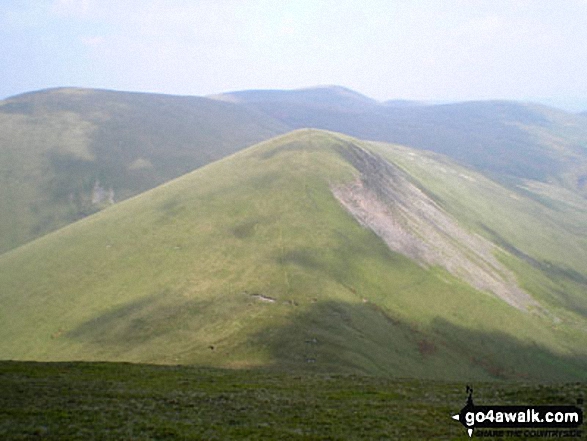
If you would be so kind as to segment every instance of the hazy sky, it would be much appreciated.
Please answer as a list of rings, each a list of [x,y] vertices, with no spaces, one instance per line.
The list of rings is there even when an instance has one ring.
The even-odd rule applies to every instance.
[[[361,0],[51,0],[1,0],[0,8],[0,98],[27,91],[56,86],[75,86],[194,95],[203,95],[233,90],[261,88],[296,88],[328,84],[343,85],[377,99],[461,100],[503,98],[510,99],[548,98],[587,102],[587,0]]]

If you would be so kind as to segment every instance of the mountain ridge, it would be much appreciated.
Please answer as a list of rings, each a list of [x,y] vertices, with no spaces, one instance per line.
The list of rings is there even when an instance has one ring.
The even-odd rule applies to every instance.
[[[452,104],[394,107],[378,105],[370,112],[350,112],[334,109],[319,109],[301,104],[270,101],[257,101],[248,105],[272,116],[293,128],[311,127],[343,133],[363,139],[401,144],[442,153],[477,169],[501,177],[513,177],[517,179],[529,179],[544,182],[555,180],[566,187],[585,195],[584,178],[587,165],[587,119],[545,106],[504,101],[477,101]]]
[[[311,127],[343,133],[360,138],[401,144],[445,154],[462,163],[476,168],[517,191],[528,188],[560,192],[558,187],[587,197],[587,118],[540,106],[499,101],[435,105],[387,105],[340,86],[330,86],[287,91],[271,90],[232,92],[210,98],[75,88],[57,88],[23,94],[0,101],[0,204],[6,208],[0,215],[0,253],[50,231],[255,143],[297,128]],[[236,97],[236,103],[222,101],[222,97]]]

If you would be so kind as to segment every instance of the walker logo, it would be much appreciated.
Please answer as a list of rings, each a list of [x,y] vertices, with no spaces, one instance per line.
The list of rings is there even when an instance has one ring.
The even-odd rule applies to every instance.
[[[505,406],[476,406],[473,401],[473,389],[467,385],[467,400],[466,404],[459,413],[452,416],[454,420],[458,421],[464,426],[471,438],[475,429],[490,429],[479,432],[476,436],[504,437],[504,436],[553,438],[566,437],[581,437],[581,430],[576,429],[583,423],[583,413],[581,409],[575,406],[537,406],[527,405]],[[552,429],[550,430],[528,430],[530,429]],[[495,429],[510,429],[508,430],[493,430]]]

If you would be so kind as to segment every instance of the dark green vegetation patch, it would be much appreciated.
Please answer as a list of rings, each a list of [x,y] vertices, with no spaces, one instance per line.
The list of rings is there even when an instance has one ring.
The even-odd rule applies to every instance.
[[[378,439],[441,439],[464,440],[468,438],[462,426],[451,418],[465,403],[465,383],[411,380],[342,375],[285,374],[269,370],[220,370],[181,366],[158,366],[114,363],[48,363],[0,362],[0,438],[5,439],[158,439],[205,439],[212,440],[245,439],[329,440]],[[574,383],[541,385],[519,383],[474,383],[475,399],[479,402],[495,404],[573,404],[587,393],[587,385]]]

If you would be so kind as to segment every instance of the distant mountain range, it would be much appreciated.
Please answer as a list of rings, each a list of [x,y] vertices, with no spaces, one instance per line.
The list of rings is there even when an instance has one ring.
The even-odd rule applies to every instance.
[[[364,139],[391,142],[437,152],[496,176],[538,180],[544,182],[556,181],[568,188],[587,194],[584,184],[586,179],[587,121],[584,115],[576,115],[540,105],[501,101],[472,102],[438,105],[427,105],[410,102],[391,105],[387,103],[380,104],[355,92],[334,88],[285,91],[253,91],[229,93],[216,98],[239,103],[274,117],[291,128],[311,127],[344,133]]]
[[[0,240],[0,359],[57,360],[101,360],[350,373],[444,379],[586,380],[587,365],[587,118],[542,106],[505,102],[483,102],[440,105],[378,103],[350,90],[334,87],[295,91],[240,91],[207,99],[79,89],[58,89],[31,93],[0,102]]]
[[[120,201],[265,139],[298,128],[310,127],[335,131],[366,139],[403,144],[444,154],[504,181],[520,184],[521,179],[552,183],[587,196],[587,117],[534,105],[505,102],[482,102],[432,106],[413,102],[380,103],[341,86],[290,91],[246,91],[229,93],[209,98],[171,96],[83,89],[54,89],[20,95],[0,102],[0,202],[5,209],[0,215],[0,253],[90,214],[114,201]]]

